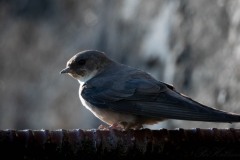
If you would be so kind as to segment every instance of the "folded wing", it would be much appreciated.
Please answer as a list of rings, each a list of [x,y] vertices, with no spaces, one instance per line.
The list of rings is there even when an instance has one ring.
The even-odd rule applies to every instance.
[[[90,84],[86,83],[84,88],[81,94],[84,99],[93,105],[100,108],[107,108],[117,112],[132,114],[140,116],[156,118],[176,119],[183,120],[201,121],[216,122],[236,122],[240,121],[240,116],[236,114],[229,113],[206,106],[199,103],[179,93],[171,86],[162,82],[157,81],[148,75],[142,76],[143,72],[142,74],[136,73],[125,79],[124,81],[120,79],[113,82],[109,82],[108,86],[106,81],[101,83],[106,83],[106,85],[93,86],[95,82],[89,82]]]

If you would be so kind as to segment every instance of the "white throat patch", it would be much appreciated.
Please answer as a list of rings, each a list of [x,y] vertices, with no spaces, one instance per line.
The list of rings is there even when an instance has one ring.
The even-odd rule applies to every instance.
[[[97,74],[97,70],[94,71],[89,74],[86,74],[84,77],[80,77],[77,79],[80,84],[82,85],[86,82],[92,78]]]

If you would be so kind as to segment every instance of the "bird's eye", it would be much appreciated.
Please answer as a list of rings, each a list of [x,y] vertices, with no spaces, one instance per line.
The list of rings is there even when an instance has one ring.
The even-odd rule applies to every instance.
[[[87,60],[82,59],[76,62],[78,63],[76,64],[81,65],[85,65],[86,61]]]

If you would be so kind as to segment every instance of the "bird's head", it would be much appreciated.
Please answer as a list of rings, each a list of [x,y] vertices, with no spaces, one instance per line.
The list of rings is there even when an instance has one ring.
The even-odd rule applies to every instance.
[[[110,62],[111,64],[111,60],[107,58],[107,57],[104,53],[97,51],[92,50],[88,50],[86,51],[85,51],[78,53],[68,60],[67,65],[66,63],[66,68],[64,69],[60,72],[61,74],[66,73],[68,74],[79,81],[81,83],[83,83],[89,80],[104,69]]]

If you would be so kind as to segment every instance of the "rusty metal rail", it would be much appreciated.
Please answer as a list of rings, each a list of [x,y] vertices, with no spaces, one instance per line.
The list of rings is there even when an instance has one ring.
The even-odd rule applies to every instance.
[[[17,159],[121,159],[125,158],[144,159],[156,159],[165,158],[180,159],[197,158],[201,159],[218,158],[240,158],[240,129],[194,129],[186,130],[182,129],[170,130],[165,129],[155,130],[144,129],[140,130],[119,131],[117,130],[85,130],[77,129],[75,130],[4,130],[0,130],[0,149],[1,157],[4,156]]]

